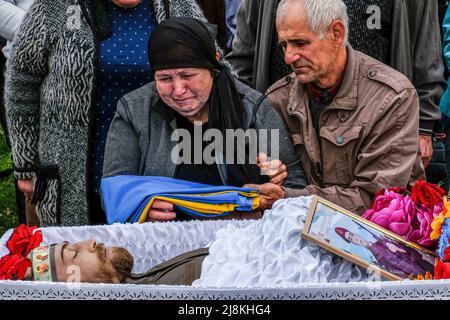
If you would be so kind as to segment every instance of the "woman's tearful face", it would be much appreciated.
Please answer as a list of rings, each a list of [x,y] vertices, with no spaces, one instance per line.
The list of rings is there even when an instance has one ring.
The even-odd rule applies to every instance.
[[[159,70],[155,72],[155,79],[158,92],[164,103],[186,118],[190,121],[199,121],[206,122],[208,119],[208,109],[206,106],[212,90],[213,78],[209,70],[200,68],[178,68],[176,69]]]

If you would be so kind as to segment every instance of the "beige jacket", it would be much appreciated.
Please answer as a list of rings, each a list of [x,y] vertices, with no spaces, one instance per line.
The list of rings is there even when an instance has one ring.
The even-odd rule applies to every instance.
[[[309,185],[304,190],[285,189],[287,198],[314,194],[325,198],[353,212],[361,214],[370,207],[374,194],[380,189],[395,186],[406,187],[414,170],[414,176],[423,175],[419,151],[419,103],[416,91],[408,79],[400,73],[376,60],[349,47],[347,64],[341,86],[333,100],[322,113],[320,119],[320,139],[314,129],[305,86],[297,82],[294,74],[281,79],[268,89],[267,93],[269,100],[285,121],[290,132],[297,153],[302,162]]]

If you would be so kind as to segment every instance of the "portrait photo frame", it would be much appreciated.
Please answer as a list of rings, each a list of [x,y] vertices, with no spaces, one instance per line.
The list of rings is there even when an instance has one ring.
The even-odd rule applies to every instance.
[[[435,253],[416,244],[406,240],[392,232],[383,228],[378,225],[328,201],[318,196],[314,196],[306,220],[301,236],[330,252],[339,256],[361,267],[370,273],[374,273],[388,280],[397,280],[412,279],[420,274],[424,276],[427,271],[433,274],[435,262],[438,257]]]

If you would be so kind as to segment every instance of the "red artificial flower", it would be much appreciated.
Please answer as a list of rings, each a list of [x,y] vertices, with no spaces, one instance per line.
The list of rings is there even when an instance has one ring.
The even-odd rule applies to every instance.
[[[390,187],[392,188],[385,189],[381,189],[375,194],[375,198],[379,196],[384,195],[386,190],[389,191],[404,195],[405,193],[406,195],[406,189],[401,187]]]
[[[0,259],[0,280],[23,280],[25,276],[27,269],[32,266],[31,260],[19,254],[10,254],[5,256]]]
[[[42,237],[42,232],[39,230],[33,233],[33,231],[38,227],[29,227],[23,224],[16,228],[13,232],[10,238],[7,242],[6,245],[9,250],[11,254],[17,254],[25,256],[32,250],[40,245],[43,240]]]
[[[450,261],[450,246],[448,247],[444,250],[444,261]]]
[[[411,196],[414,203],[419,207],[423,205],[429,208],[431,208],[436,205],[443,201],[443,196],[445,195],[445,191],[435,184],[429,183],[422,180],[418,180],[413,186],[412,190],[412,194]]]
[[[450,279],[450,263],[445,263],[438,259],[434,269],[434,279],[438,280],[441,279]]]
[[[380,189],[380,190],[376,192],[375,197],[376,198],[382,195],[384,195],[385,191],[385,189]]]

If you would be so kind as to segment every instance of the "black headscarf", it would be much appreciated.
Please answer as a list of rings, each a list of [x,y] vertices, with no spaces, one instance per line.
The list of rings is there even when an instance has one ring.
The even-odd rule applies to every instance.
[[[200,20],[191,18],[178,17],[162,21],[154,31],[149,42],[148,51],[149,61],[154,71],[179,68],[202,68],[210,70],[214,77],[213,86],[209,102],[209,112],[208,127],[218,129],[225,135],[226,129],[245,129],[246,118],[240,95],[236,89],[234,81],[227,67],[220,63],[216,57],[216,49],[214,39],[214,26]],[[256,181],[250,177],[244,165],[227,165],[228,179],[227,184],[241,185],[247,183]],[[236,150],[241,154],[245,153],[245,162],[249,164],[248,153],[244,150]],[[232,141],[225,141],[224,148],[224,160],[225,158],[226,144]]]

